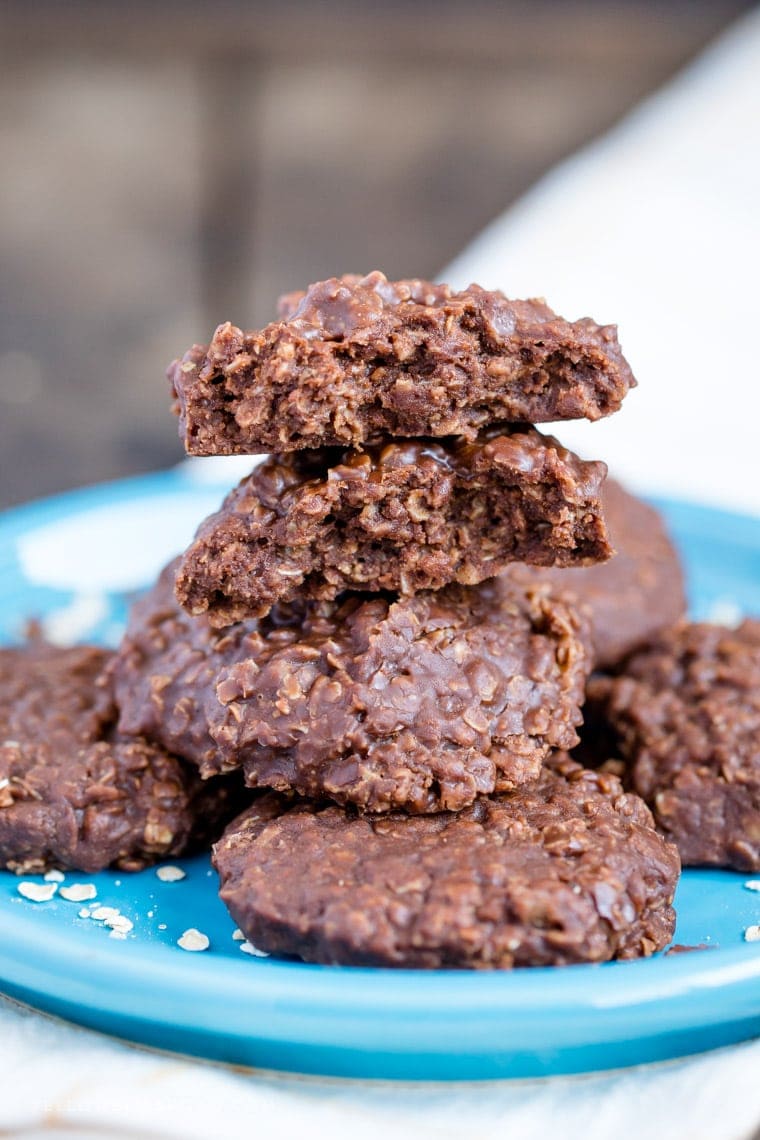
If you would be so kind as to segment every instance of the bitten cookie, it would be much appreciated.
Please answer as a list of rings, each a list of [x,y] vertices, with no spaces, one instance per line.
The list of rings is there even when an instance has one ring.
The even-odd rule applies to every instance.
[[[625,780],[649,802],[660,829],[678,845],[684,864],[727,866],[743,871],[760,871],[760,620],[746,620],[735,630],[713,625],[681,623],[626,660],[618,676],[594,678],[588,687],[591,724],[589,745],[593,747],[593,731],[611,735],[626,763]]]
[[[475,437],[478,431],[497,422],[534,423],[586,417],[592,421],[616,411],[635,380],[619,348],[615,327],[598,325],[589,319],[569,323],[552,312],[542,300],[514,301],[475,286],[461,292],[420,280],[389,282],[379,271],[363,277],[349,275],[314,284],[306,292],[282,298],[281,319],[259,331],[245,332],[228,323],[219,326],[209,346],[195,346],[168,368],[186,451],[196,455],[247,454],[329,446],[359,447],[380,437]]]
[[[120,736],[113,728],[116,712],[107,689],[98,681],[111,654],[97,647],[58,648],[35,642],[22,648],[0,649],[0,865],[19,873],[35,873],[54,866],[93,872],[112,865],[133,871],[164,857],[180,855],[192,842],[213,839],[236,806],[226,780],[203,785],[194,770],[152,743]]]
[[[218,512],[205,521],[179,566],[175,587],[179,601],[192,614],[206,613],[215,627],[266,614],[274,603],[300,597],[332,599],[346,589],[399,592],[406,595],[456,582],[473,585],[496,575],[513,559],[539,565],[578,566],[604,560],[611,555],[599,498],[607,467],[599,462],[583,462],[552,439],[530,429],[485,431],[476,441],[403,441],[346,453],[324,449],[271,457],[234,489]]]
[[[429,968],[503,968],[593,962],[648,955],[668,944],[674,930],[673,896],[679,872],[678,851],[655,832],[649,811],[637,796],[624,794],[616,777],[583,769],[559,754],[535,783],[492,799],[481,799],[461,812],[418,817],[397,813],[373,819],[337,807],[268,794],[231,825],[213,851],[223,900],[248,939],[264,951],[327,964]]]
[[[662,518],[654,508],[628,492],[618,483],[608,478],[601,490],[602,508],[614,554],[607,563],[566,569],[539,568],[513,563],[504,571],[505,578],[528,586],[544,582],[552,588],[572,593],[591,610],[595,667],[611,668],[626,655],[681,618],[686,610],[683,573],[678,555],[669,537]]]
[[[574,746],[589,665],[589,633],[586,619],[572,606],[543,592],[498,586],[456,587],[399,600],[355,594],[334,601],[275,606],[268,616],[216,631],[202,618],[190,618],[174,600],[172,565],[165,570],[157,587],[136,606],[112,670],[122,732],[143,734],[198,764],[204,777],[242,765],[248,784],[332,799],[378,812],[401,806],[414,813],[465,807],[478,795],[514,787],[537,776],[548,750]]]

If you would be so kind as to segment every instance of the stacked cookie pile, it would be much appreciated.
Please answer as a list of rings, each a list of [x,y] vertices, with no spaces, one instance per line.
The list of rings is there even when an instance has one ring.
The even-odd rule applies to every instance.
[[[170,370],[187,451],[203,455],[272,453],[201,527],[192,546],[137,606],[112,672],[122,731],[145,736],[195,763],[206,778],[241,768],[250,787],[271,789],[231,826],[214,852],[225,901],[248,938],[264,950],[328,962],[423,966],[496,966],[583,961],[651,953],[671,937],[677,854],[655,832],[643,801],[623,793],[615,776],[583,770],[565,754],[575,744],[592,650],[588,616],[569,599],[540,585],[497,576],[512,562],[563,568],[595,565],[610,555],[600,496],[605,466],[582,461],[528,424],[581,416],[595,419],[616,410],[633,381],[611,328],[559,319],[542,302],[514,302],[474,287],[461,293],[420,281],[391,283],[378,273],[325,282],[284,300],[280,320],[255,334],[222,325],[209,346],[196,346]]]
[[[591,680],[592,733],[583,745],[598,764],[614,737],[629,763],[627,779],[655,805],[661,827],[687,827],[690,803],[699,802],[699,820],[714,822],[726,795],[712,769],[697,788],[684,757],[667,753],[668,725],[693,744],[691,717],[710,715],[679,671],[690,627],[679,627],[663,650],[640,648],[684,611],[678,561],[653,511],[604,479],[604,464],[582,461],[531,424],[614,413],[633,382],[612,328],[560,319],[540,301],[515,302],[474,287],[460,293],[421,281],[391,283],[377,273],[325,282],[283,300],[280,320],[253,334],[223,324],[208,346],[196,346],[170,369],[183,438],[191,455],[270,453],[201,527],[194,542],[135,607],[117,653],[91,647],[56,649],[38,642],[0,653],[0,864],[23,873],[54,867],[133,869],[211,842],[233,818],[214,850],[224,898],[244,934],[260,949],[320,962],[417,967],[503,967],[603,960],[649,954],[671,939],[678,854],[654,828],[649,808],[607,768],[586,769],[567,755],[576,744],[592,663],[613,672]],[[670,686],[655,733],[638,707],[656,707],[659,693],[641,695],[624,669],[631,649]],[[713,843],[708,855],[759,859],[752,801],[727,841]],[[701,652],[760,661],[754,634]],[[679,794],[663,800],[651,756]],[[748,752],[738,767],[742,778],[756,761]],[[618,553],[609,565],[608,521]],[[746,780],[735,803],[747,807]],[[250,789],[241,800],[240,771]]]

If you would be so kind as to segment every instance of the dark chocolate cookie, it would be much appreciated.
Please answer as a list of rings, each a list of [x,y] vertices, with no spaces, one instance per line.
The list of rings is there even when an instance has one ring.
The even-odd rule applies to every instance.
[[[361,452],[301,451],[269,458],[231,492],[220,510],[205,521],[180,564],[176,581],[177,600],[192,614],[206,613],[215,627],[266,614],[275,602],[302,597],[332,599],[347,589],[399,592],[406,595],[456,582],[473,585],[489,579],[514,560],[540,565],[577,566],[605,560],[610,554],[599,496],[607,467],[599,462],[583,462],[552,439],[530,429],[505,429],[490,429],[472,443],[463,440],[390,442]]]
[[[760,871],[760,620],[746,620],[735,630],[716,625],[681,623],[627,660],[616,677],[595,677],[588,687],[592,730],[610,734],[626,762],[625,778],[631,788],[647,800],[662,831],[678,845],[684,864],[725,866],[744,871]]]
[[[204,785],[191,767],[147,741],[122,737],[113,730],[116,712],[107,688],[98,681],[111,654],[95,647],[60,649],[39,642],[21,648],[0,650],[0,865],[20,873],[33,873],[55,866],[93,872],[111,865],[133,871],[162,858],[179,855],[194,841],[209,840],[219,833],[234,804],[227,780]]]
[[[673,896],[679,871],[677,850],[655,832],[648,809],[638,797],[624,793],[614,775],[590,772],[559,754],[536,782],[509,794],[479,800],[462,812],[413,817],[397,812],[384,817],[361,816],[338,807],[268,794],[231,825],[213,852],[223,900],[248,939],[263,951],[329,964],[426,968],[502,968],[569,964],[648,955],[668,944],[674,930]]]
[[[505,571],[504,578],[527,585],[546,582],[553,588],[572,593],[591,609],[595,663],[598,668],[611,668],[627,654],[682,617],[686,609],[683,574],[678,555],[668,535],[661,516],[654,508],[628,492],[612,479],[606,479],[601,494],[603,512],[614,553],[608,562],[579,568],[539,568],[513,563]]]
[[[356,804],[374,812],[402,806],[413,813],[462,808],[480,794],[513,787],[536,777],[547,751],[575,745],[589,657],[587,621],[570,605],[541,591],[499,587],[454,587],[395,601],[381,595],[349,595],[332,602],[303,602],[274,607],[268,616],[215,631],[205,619],[188,617],[173,597],[174,566],[169,566],[151,594],[138,603],[112,669],[122,731],[143,734],[198,764],[205,776],[242,766],[248,783]]]
[[[495,422],[532,423],[581,418],[595,420],[616,411],[635,380],[621,352],[614,326],[599,326],[589,319],[567,323],[540,300],[514,301],[474,286],[461,292],[420,280],[390,282],[378,271],[363,277],[349,275],[312,285],[306,292],[283,299],[281,319],[260,331],[244,332],[228,323],[219,326],[209,346],[195,346],[168,368],[186,451],[196,455],[240,454],[333,446],[357,447],[385,436],[412,437],[475,436],[478,431]]]

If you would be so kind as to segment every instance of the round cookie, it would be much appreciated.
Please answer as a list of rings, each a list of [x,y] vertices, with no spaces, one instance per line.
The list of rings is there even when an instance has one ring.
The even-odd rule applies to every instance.
[[[678,845],[684,864],[724,866],[743,871],[760,871],[760,620],[745,620],[736,630],[709,624],[681,623],[626,660],[618,676],[594,678],[588,687],[592,727],[606,739],[612,738],[626,762],[625,779],[650,804],[659,828]]]
[[[479,795],[509,789],[535,778],[549,749],[574,746],[589,665],[588,625],[572,606],[541,591],[499,586],[455,587],[395,601],[384,596],[344,595],[342,599],[274,607],[267,617],[216,630],[203,618],[190,618],[174,600],[172,564],[152,592],[136,606],[112,671],[122,731],[145,735],[198,764],[204,777],[242,766],[248,783],[382,811],[402,807],[414,813],[463,808]]]
[[[609,561],[584,567],[560,568],[541,568],[515,563],[508,567],[502,578],[527,585],[544,582],[556,589],[571,592],[591,609],[595,663],[597,668],[611,668],[626,655],[681,618],[686,610],[683,573],[678,556],[659,513],[652,507],[628,492],[618,483],[608,477],[602,488],[601,496],[604,516],[615,553]]]
[[[666,946],[674,930],[673,896],[679,872],[677,850],[654,831],[649,810],[638,797],[623,792],[615,776],[584,769],[560,754],[543,771],[538,781],[513,793],[479,801],[462,812],[413,817],[398,812],[382,818],[356,815],[338,807],[268,794],[229,826],[212,857],[221,879],[221,896],[245,936],[261,950],[327,964],[424,968],[501,968],[555,965],[645,956]]]
[[[113,729],[116,713],[111,697],[99,680],[111,653],[95,647],[55,648],[43,643],[31,643],[25,647],[0,649],[0,865],[19,873],[36,873],[53,866],[93,872],[112,865],[134,871],[161,858],[180,855],[192,841],[214,838],[230,815],[232,800],[226,780],[204,786],[192,768],[145,740],[120,737]]]

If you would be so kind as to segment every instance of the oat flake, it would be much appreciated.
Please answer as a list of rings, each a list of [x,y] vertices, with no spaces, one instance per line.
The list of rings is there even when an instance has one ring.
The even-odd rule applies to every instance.
[[[27,900],[37,903],[50,901],[56,893],[58,889],[57,883],[37,883],[25,881],[18,884],[17,889],[18,893]]]
[[[117,907],[100,906],[91,911],[91,917],[98,921],[105,921],[117,917],[120,913]]]
[[[208,950],[210,943],[210,939],[205,934],[194,928],[190,928],[184,932],[182,936],[178,939],[178,944],[183,950],[193,952]]]
[[[745,930],[744,935],[745,942],[760,942],[760,924],[749,925]]]
[[[59,869],[51,869],[44,874],[43,878],[45,882],[51,882],[60,883],[65,880],[65,875]]]
[[[61,897],[68,901],[75,902],[85,902],[95,899],[97,895],[97,891],[94,884],[76,883],[67,886],[60,887],[59,893]]]
[[[248,941],[243,941],[240,945],[240,949],[243,953],[257,957],[266,958],[270,956],[269,953],[261,950]]]
[[[743,884],[744,888],[751,891],[755,891],[760,892],[760,879],[753,880],[748,880]]]
[[[120,914],[105,920],[105,925],[113,930],[119,930],[126,934],[133,929],[134,925],[132,921],[125,916]]]
[[[163,882],[175,882],[183,880],[186,876],[186,872],[179,867],[172,865],[167,865],[156,868],[156,877]]]

